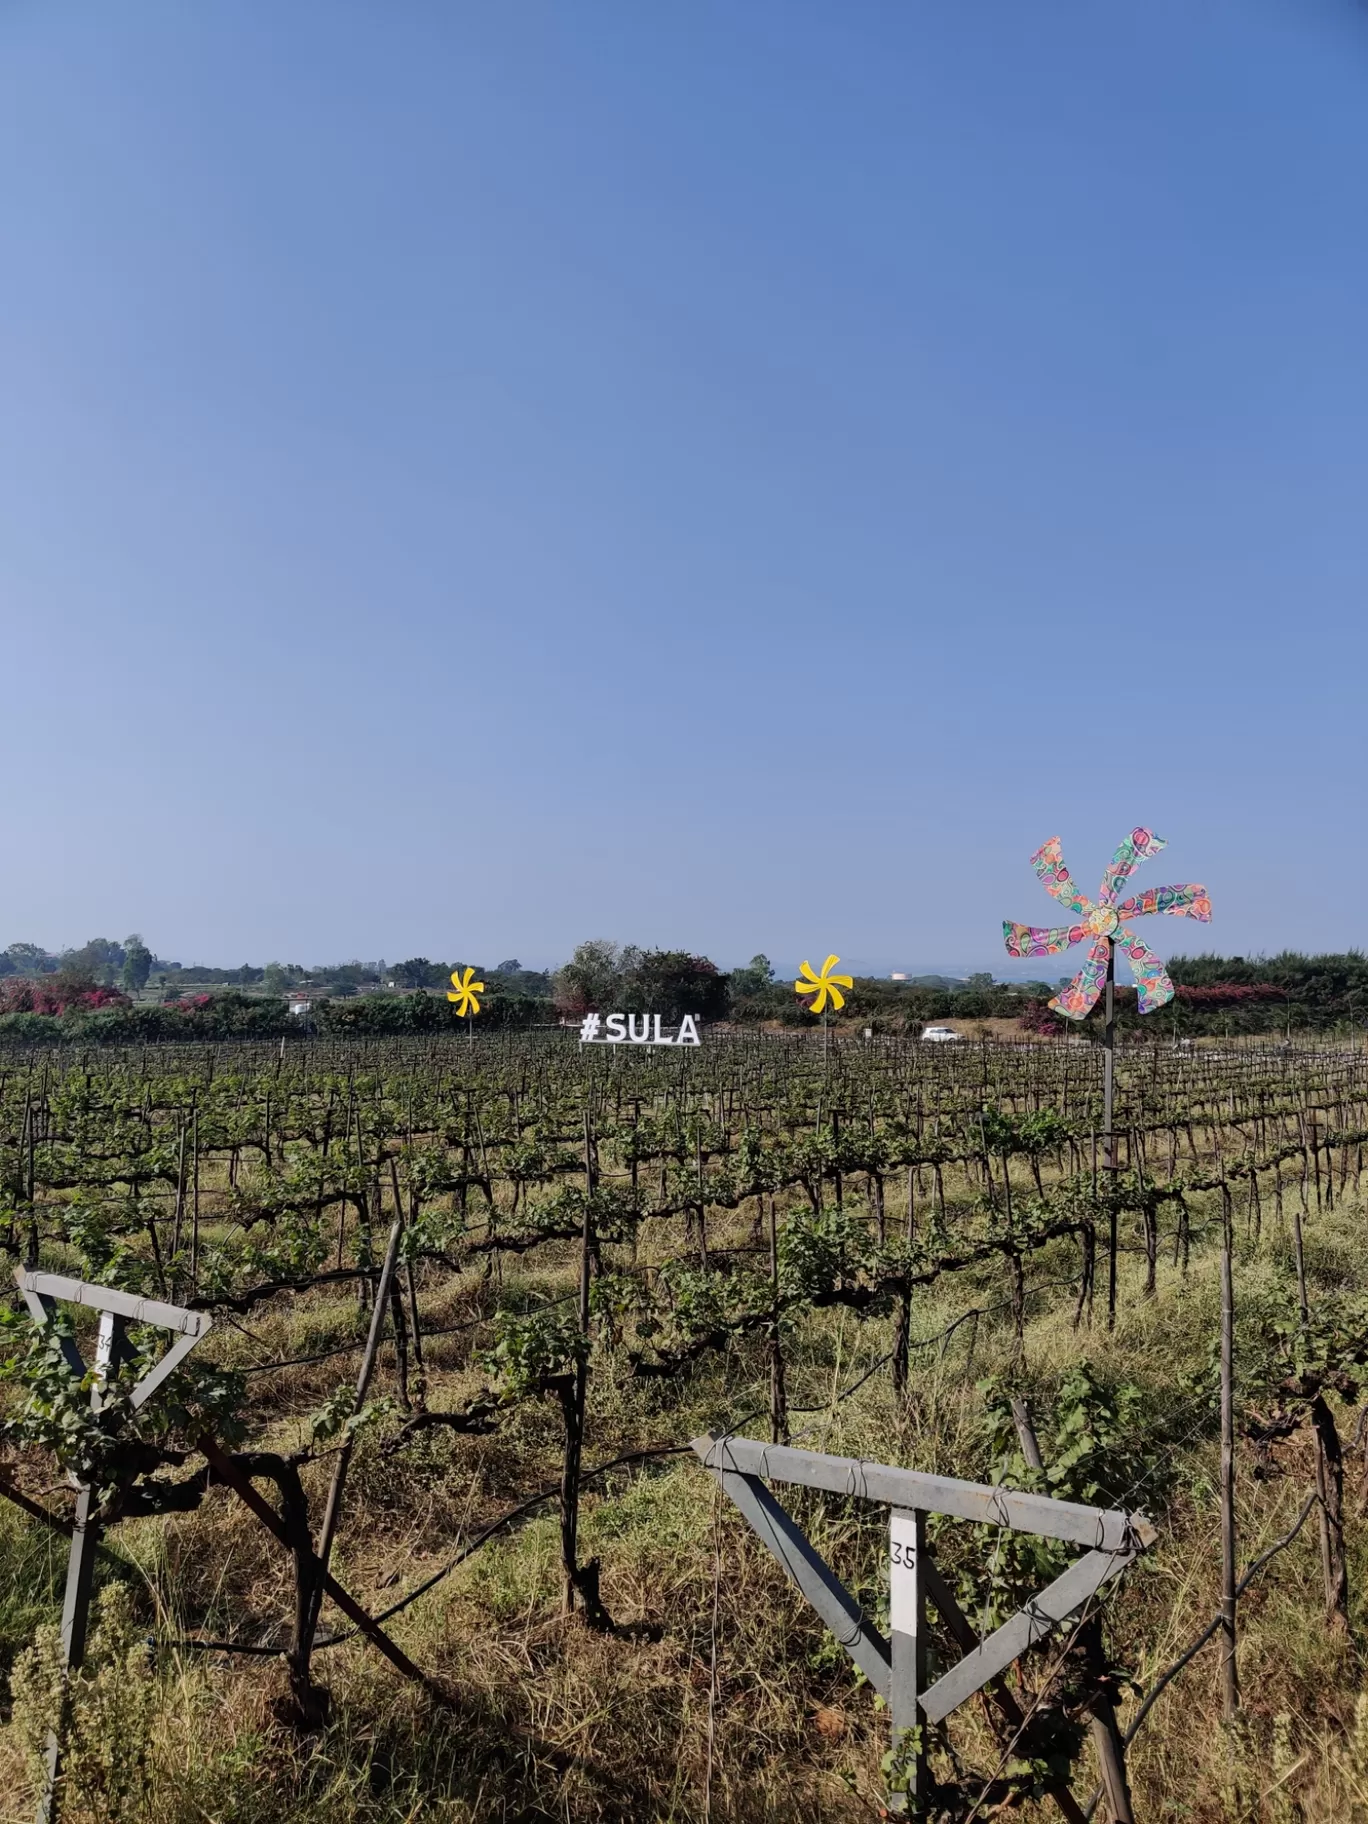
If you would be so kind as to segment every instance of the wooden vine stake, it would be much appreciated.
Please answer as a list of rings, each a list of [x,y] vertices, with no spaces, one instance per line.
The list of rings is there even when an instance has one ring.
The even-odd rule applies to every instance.
[[[1125,1743],[1116,1720],[1115,1707],[1109,1692],[1103,1686],[1093,1701],[1090,1729],[1112,1824],[1135,1824],[1125,1760]],[[1020,1397],[1011,1399],[1011,1408],[1023,1456],[1030,1468],[1043,1474],[1045,1466],[1026,1401]],[[1080,1640],[1090,1670],[1099,1672],[1104,1662],[1100,1622],[1094,1617],[1087,1621],[1080,1632]]]
[[[1220,1665],[1223,1716],[1228,1723],[1234,1719],[1240,1704],[1237,1663],[1237,1623],[1235,1481],[1233,1231],[1231,1203],[1228,1187],[1221,1182],[1222,1210],[1220,1373],[1220,1423],[1221,1445],[1220,1488],[1222,1565]]]
[[[563,1399],[566,1435],[560,1498],[560,1521],[563,1568],[563,1611],[568,1615],[573,1612],[577,1590],[581,1595],[591,1622],[599,1611],[596,1567],[578,1567],[579,1482],[587,1397],[588,1345],[590,1321],[590,1281],[593,1240],[592,1209],[596,1183],[593,1131],[588,1107],[584,1112],[585,1187],[580,1248],[577,1311],[578,1347],[569,1386]]]
[[[770,1419],[771,1441],[775,1443],[787,1442],[788,1433],[787,1400],[780,1314],[781,1310],[776,1206],[776,1200],[772,1192],[768,1201],[768,1229],[771,1311],[769,1330],[770,1376]]]
[[[889,1707],[892,1733],[888,1770],[888,1810],[924,1816],[932,1795],[928,1763],[929,1732],[1060,1624],[1075,1616],[1158,1537],[1146,1517],[859,1460],[711,1433],[692,1440],[692,1448],[809,1604]],[[925,1545],[926,1515],[938,1514],[1086,1546],[1086,1553],[986,1639],[978,1641]],[[890,1636],[881,1634],[765,1484],[798,1485],[885,1504],[890,1508]],[[927,1603],[939,1610],[951,1633],[966,1650],[961,1661],[927,1684]],[[1076,1801],[1062,1786],[1054,1795],[1063,1814],[1075,1822],[1081,1815]]]
[[[362,1409],[379,1351],[402,1234],[403,1221],[396,1184],[396,1208],[388,1239],[371,1315],[369,1331],[355,1386],[353,1414]],[[316,1555],[324,1577],[328,1570],[355,1441],[354,1431],[346,1430],[335,1460]],[[324,1592],[323,1577],[316,1577],[299,1650],[299,1676],[306,1692],[309,1676],[309,1661],[320,1616]]]

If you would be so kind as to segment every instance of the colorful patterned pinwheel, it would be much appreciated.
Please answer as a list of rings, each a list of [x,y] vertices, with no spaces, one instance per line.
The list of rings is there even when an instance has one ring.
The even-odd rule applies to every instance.
[[[814,972],[806,959],[800,966],[800,979],[793,984],[796,993],[802,996],[813,995],[808,1009],[815,1014],[822,1014],[829,1003],[833,1010],[839,1011],[844,1005],[844,996],[840,990],[852,988],[853,982],[849,975],[832,973],[840,958],[834,954],[828,956],[819,975]]]
[[[476,971],[468,965],[463,971],[453,971],[451,975],[452,989],[447,992],[448,1001],[454,1003],[457,1017],[473,1016],[481,1011],[478,995],[485,992],[485,983],[472,980]]]
[[[1082,1020],[1095,1004],[1105,983],[1112,944],[1118,944],[1130,960],[1137,987],[1140,1013],[1153,1011],[1173,998],[1175,990],[1162,962],[1123,921],[1129,918],[1159,913],[1211,921],[1211,906],[1205,887],[1196,884],[1152,888],[1116,904],[1118,892],[1138,864],[1151,858],[1166,846],[1166,841],[1141,826],[1123,840],[1104,874],[1096,904],[1078,890],[1062,860],[1060,838],[1050,838],[1030,860],[1047,891],[1073,912],[1082,915],[1080,922],[1065,927],[1039,928],[1003,921],[1007,952],[1016,958],[1052,955],[1090,937],[1092,942],[1085,962],[1071,983],[1049,1002],[1050,1007],[1068,1018]]]

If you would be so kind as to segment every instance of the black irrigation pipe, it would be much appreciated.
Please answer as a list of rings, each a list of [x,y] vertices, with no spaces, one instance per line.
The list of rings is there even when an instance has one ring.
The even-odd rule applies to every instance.
[[[891,1350],[880,1357],[849,1387],[838,1393],[832,1401],[815,1406],[788,1407],[787,1411],[802,1414],[827,1411],[837,1403],[851,1395],[867,1382],[877,1371],[891,1361],[895,1352]],[[793,1435],[790,1441],[808,1435],[819,1427],[815,1424]],[[919,1349],[926,1344],[918,1344]],[[732,1432],[739,1428],[731,1427]]]
[[[526,1498],[486,1527],[448,1563],[374,1619],[378,1626],[402,1611],[473,1555],[483,1544],[536,1507],[560,1495],[559,1482]],[[582,1474],[578,1482],[581,1488],[616,1468],[690,1453],[691,1443],[652,1447],[621,1455]],[[284,1648],[185,1638],[162,1643],[167,1648],[278,1657]],[[891,1352],[878,1360],[855,1381],[836,1396],[839,1402],[858,1390],[891,1356]],[[358,1631],[354,1628],[317,1642],[316,1652],[354,1638]],[[760,1416],[764,1409],[759,1407],[726,1427],[730,1435]],[[825,1410],[824,1406],[790,1408],[801,1413]],[[939,1338],[932,1338],[913,1347],[925,1347]]]
[[[311,1365],[364,1349],[366,1339],[359,1339],[314,1354],[272,1362],[264,1362],[227,1370],[248,1375],[275,1372],[298,1366]],[[448,1327],[424,1328],[422,1333],[425,1343],[429,1338],[458,1334],[492,1321],[492,1317],[484,1316]],[[987,1315],[993,1311],[1005,1308],[1011,1301],[1006,1299],[997,1305],[974,1309],[964,1314],[950,1327],[951,1331],[972,1317]],[[1059,1280],[1027,1288],[1027,1295],[1074,1285],[1074,1280]],[[536,1310],[549,1310],[574,1299],[578,1294],[571,1293],[532,1308]],[[713,1250],[717,1253],[751,1251],[745,1247],[732,1250]],[[386,1337],[380,1347],[393,1346],[393,1337]],[[908,1346],[913,1350],[924,1347],[926,1343],[913,1343]]]
[[[468,1559],[490,1539],[536,1507],[559,1496],[562,1488],[558,1482],[528,1497],[494,1521],[466,1544],[456,1556],[420,1584],[374,1618],[376,1625],[380,1625],[408,1607]],[[654,1447],[623,1455],[582,1474],[579,1480],[580,1488],[617,1467],[688,1453],[692,1447],[687,1444]],[[258,1655],[278,1656],[285,1648],[183,1638],[161,1643],[166,1648]],[[317,1641],[314,1651],[321,1651],[355,1638],[359,1630],[353,1628]]]
[[[408,1607],[466,1561],[490,1539],[540,1505],[560,1495],[559,1483],[536,1492],[504,1513],[464,1546],[453,1559],[373,1619],[379,1626]],[[623,1454],[582,1474],[578,1482],[581,1488],[616,1468],[690,1453],[691,1442],[653,1447]],[[278,1656],[285,1648],[185,1638],[162,1643],[166,1648],[272,1657]],[[811,1406],[789,1407],[790,1413],[805,1414],[824,1411],[850,1397],[892,1359],[893,1350],[880,1357],[830,1401]],[[1001,1304],[966,1313],[944,1331],[909,1344],[909,1352],[919,1352],[944,1340],[970,1316],[981,1316],[1010,1305],[1010,1299]],[[315,1652],[353,1639],[359,1631],[353,1628],[317,1641]],[[765,1409],[758,1407],[724,1428],[730,1436],[762,1415]],[[1030,1289],[1035,1292],[1074,1282],[1069,1279]]]
[[[366,1347],[366,1339],[361,1339],[311,1355],[272,1362],[259,1363],[227,1372],[239,1372],[245,1375],[281,1371],[295,1366],[310,1365],[342,1355],[354,1353]],[[422,1339],[425,1343],[430,1338],[457,1334],[493,1321],[493,1316],[482,1316],[457,1325],[422,1330]],[[578,1293],[571,1293],[531,1308],[538,1311],[551,1309],[577,1298]],[[393,1336],[382,1339],[380,1347],[393,1346]]]
[[[208,1640],[186,1637],[159,1644],[171,1649],[226,1653],[244,1656],[279,1657],[288,1649],[283,1645],[272,1646],[213,1640]],[[147,1645],[150,1650],[155,1650],[158,1644],[153,1636],[147,1636]],[[327,1645],[327,1641],[319,1641],[318,1646]]]
[[[382,1623],[409,1606],[470,1557],[485,1543],[508,1525],[535,1507],[561,1496],[561,1486],[558,1482],[523,1501],[487,1527],[443,1567],[376,1617],[377,1623]],[[619,1456],[582,1474],[579,1479],[580,1488],[615,1468],[689,1453],[692,1445],[686,1443],[653,1447]],[[354,1636],[358,1630],[352,1629],[320,1643],[320,1647],[336,1645]]]
[[[560,1495],[559,1483],[526,1499],[485,1529],[447,1565],[374,1619],[380,1625],[409,1605],[465,1561],[491,1537],[532,1508]],[[691,1442],[654,1447],[622,1455],[580,1476],[580,1487],[621,1466],[690,1453]],[[790,1407],[789,1412],[804,1414],[824,1411],[852,1396],[882,1367],[890,1361],[894,1352],[889,1350],[830,1400],[814,1406]],[[963,1317],[941,1333],[909,1345],[909,1351],[920,1351],[939,1342],[963,1321]],[[762,1415],[766,1408],[757,1408],[723,1429],[730,1436]],[[352,1638],[358,1630],[353,1629],[318,1643],[318,1650]],[[1012,1300],[1003,1300],[1000,1305],[970,1315],[986,1315],[988,1310],[1008,1308]],[[1031,1290],[1047,1290],[1052,1285],[1073,1285],[1071,1280],[1055,1282]]]

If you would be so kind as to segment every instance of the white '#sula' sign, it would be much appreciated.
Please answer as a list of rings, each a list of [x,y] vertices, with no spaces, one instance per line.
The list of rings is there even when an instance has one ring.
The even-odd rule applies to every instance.
[[[604,1016],[592,1011],[584,1015],[580,1025],[580,1043],[630,1043],[634,1044],[699,1046],[701,1042],[695,1016],[683,1015],[675,1035],[662,1034],[662,1016],[613,1013]]]

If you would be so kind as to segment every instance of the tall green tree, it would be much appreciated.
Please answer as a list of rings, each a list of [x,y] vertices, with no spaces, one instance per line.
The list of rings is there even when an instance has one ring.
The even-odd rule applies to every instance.
[[[150,974],[153,960],[151,951],[144,943],[140,935],[135,933],[126,938],[123,948],[124,955],[120,973],[120,984],[126,992],[136,993],[145,987]]]
[[[673,1022],[687,1013],[707,1019],[725,1018],[729,1002],[729,978],[708,958],[681,951],[654,950],[625,952],[619,1007],[625,1012],[657,1014]]]
[[[563,1014],[577,1016],[589,1010],[607,1011],[614,1008],[622,979],[622,953],[616,942],[601,939],[586,941],[577,946],[569,961],[558,970],[553,979],[553,989],[556,1005]]]
[[[124,947],[116,942],[105,938],[94,938],[78,949],[63,951],[60,958],[61,973],[73,980],[89,981],[108,986],[113,984],[124,960]]]
[[[42,947],[32,943],[17,942],[9,945],[4,952],[6,958],[10,960],[17,972],[27,975],[35,975],[56,964],[54,958]]]
[[[421,957],[414,957],[393,966],[390,974],[397,986],[412,989],[436,988],[444,985],[449,973],[447,965]]]
[[[748,997],[761,993],[773,984],[775,971],[768,957],[761,953],[753,956],[749,964],[731,972],[730,979],[731,993],[734,998]]]

